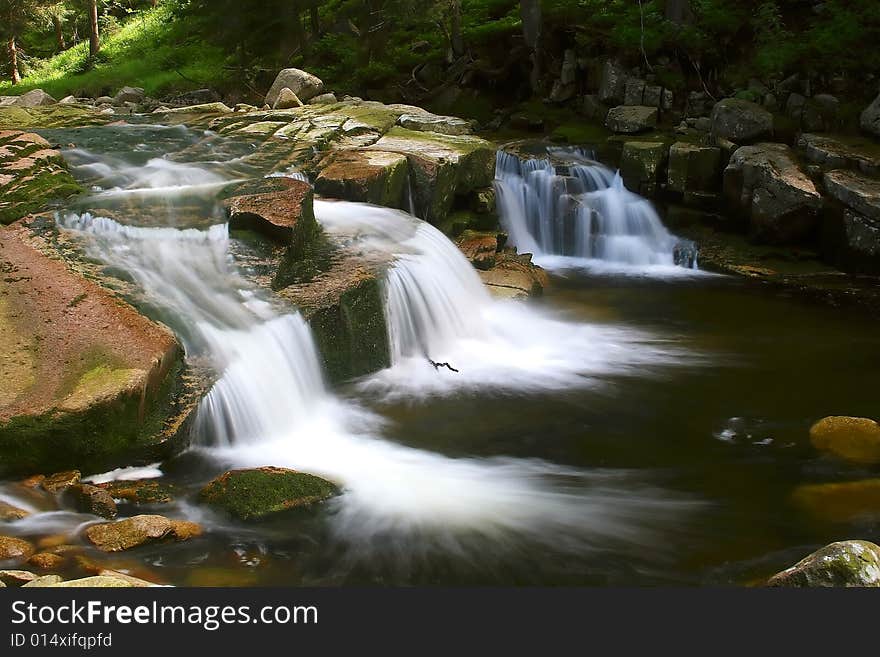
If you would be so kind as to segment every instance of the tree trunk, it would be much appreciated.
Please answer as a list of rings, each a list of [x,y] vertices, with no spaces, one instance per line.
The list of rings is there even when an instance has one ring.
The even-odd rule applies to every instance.
[[[7,45],[11,79],[13,85],[18,84],[21,80],[18,68],[18,63],[16,41],[14,35],[8,39]]]
[[[54,28],[57,46],[59,51],[63,51],[66,50],[66,44],[63,32],[60,17],[56,14],[52,14],[52,20]]]
[[[317,40],[321,37],[320,30],[319,9],[317,4],[314,4],[309,8],[312,39]]]
[[[460,0],[451,0],[451,29],[450,40],[453,53],[456,58],[464,55],[464,47],[461,29],[461,4]]]
[[[94,57],[98,52],[100,47],[100,43],[98,21],[97,0],[89,0],[90,24],[90,30],[89,49],[90,57]]]
[[[534,93],[540,93],[542,70],[541,64],[542,58],[542,16],[540,0],[520,0],[520,10],[523,27],[523,34],[526,44],[530,51],[532,67],[530,78],[530,85]]]

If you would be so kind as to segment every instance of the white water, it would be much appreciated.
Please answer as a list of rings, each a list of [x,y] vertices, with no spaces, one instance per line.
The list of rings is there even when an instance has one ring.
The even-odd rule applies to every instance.
[[[696,253],[691,243],[681,240],[666,229],[649,200],[627,190],[619,174],[577,152],[566,153],[569,160],[563,167],[553,164],[549,157],[527,159],[499,150],[497,154],[495,183],[501,220],[510,237],[510,243],[523,252],[533,253],[540,264],[554,268],[582,265],[605,271],[623,272],[635,270],[648,273],[679,273],[697,268]]]
[[[364,380],[362,387],[390,397],[422,397],[465,390],[530,391],[601,385],[606,377],[636,373],[647,374],[651,366],[679,363],[684,355],[675,346],[639,332],[617,327],[571,322],[528,304],[492,299],[477,273],[456,246],[437,229],[400,211],[355,203],[315,201],[315,216],[330,234],[356,234],[360,247],[393,258],[384,286],[392,367]],[[430,361],[450,364],[458,373],[443,367],[435,368]]]

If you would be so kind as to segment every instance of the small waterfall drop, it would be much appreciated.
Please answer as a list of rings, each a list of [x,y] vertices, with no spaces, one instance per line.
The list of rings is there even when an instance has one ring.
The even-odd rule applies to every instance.
[[[542,264],[555,264],[554,256],[614,266],[638,268],[697,268],[696,249],[688,240],[682,240],[669,232],[648,200],[627,190],[619,174],[596,162],[582,150],[551,149],[546,156],[523,158],[503,150],[497,152],[495,184],[498,196],[498,208],[502,223],[509,233],[511,242],[522,252],[532,252]]]

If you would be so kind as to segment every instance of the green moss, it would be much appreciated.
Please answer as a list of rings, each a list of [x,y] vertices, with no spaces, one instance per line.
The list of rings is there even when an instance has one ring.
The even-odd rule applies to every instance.
[[[202,489],[199,497],[202,502],[221,509],[237,518],[244,520],[256,520],[272,514],[308,505],[328,498],[337,493],[337,488],[334,484],[314,475],[277,468],[266,468],[231,471],[214,480]]]
[[[551,132],[550,137],[552,141],[576,145],[594,145],[602,143],[608,136],[609,132],[601,124],[581,121],[576,123],[565,123],[557,127]]]
[[[311,239],[305,242],[298,249],[290,248],[285,251],[271,284],[273,290],[279,290],[291,285],[311,282],[319,274],[329,269],[336,249],[333,244],[319,227],[317,234]]]

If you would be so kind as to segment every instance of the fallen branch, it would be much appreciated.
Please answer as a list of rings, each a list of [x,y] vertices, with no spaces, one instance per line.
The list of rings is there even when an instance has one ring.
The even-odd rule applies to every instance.
[[[455,373],[459,373],[459,370],[450,365],[448,362],[439,363],[434,361],[429,358],[428,360],[430,364],[434,366],[435,370],[437,370],[442,367],[444,367]]]

